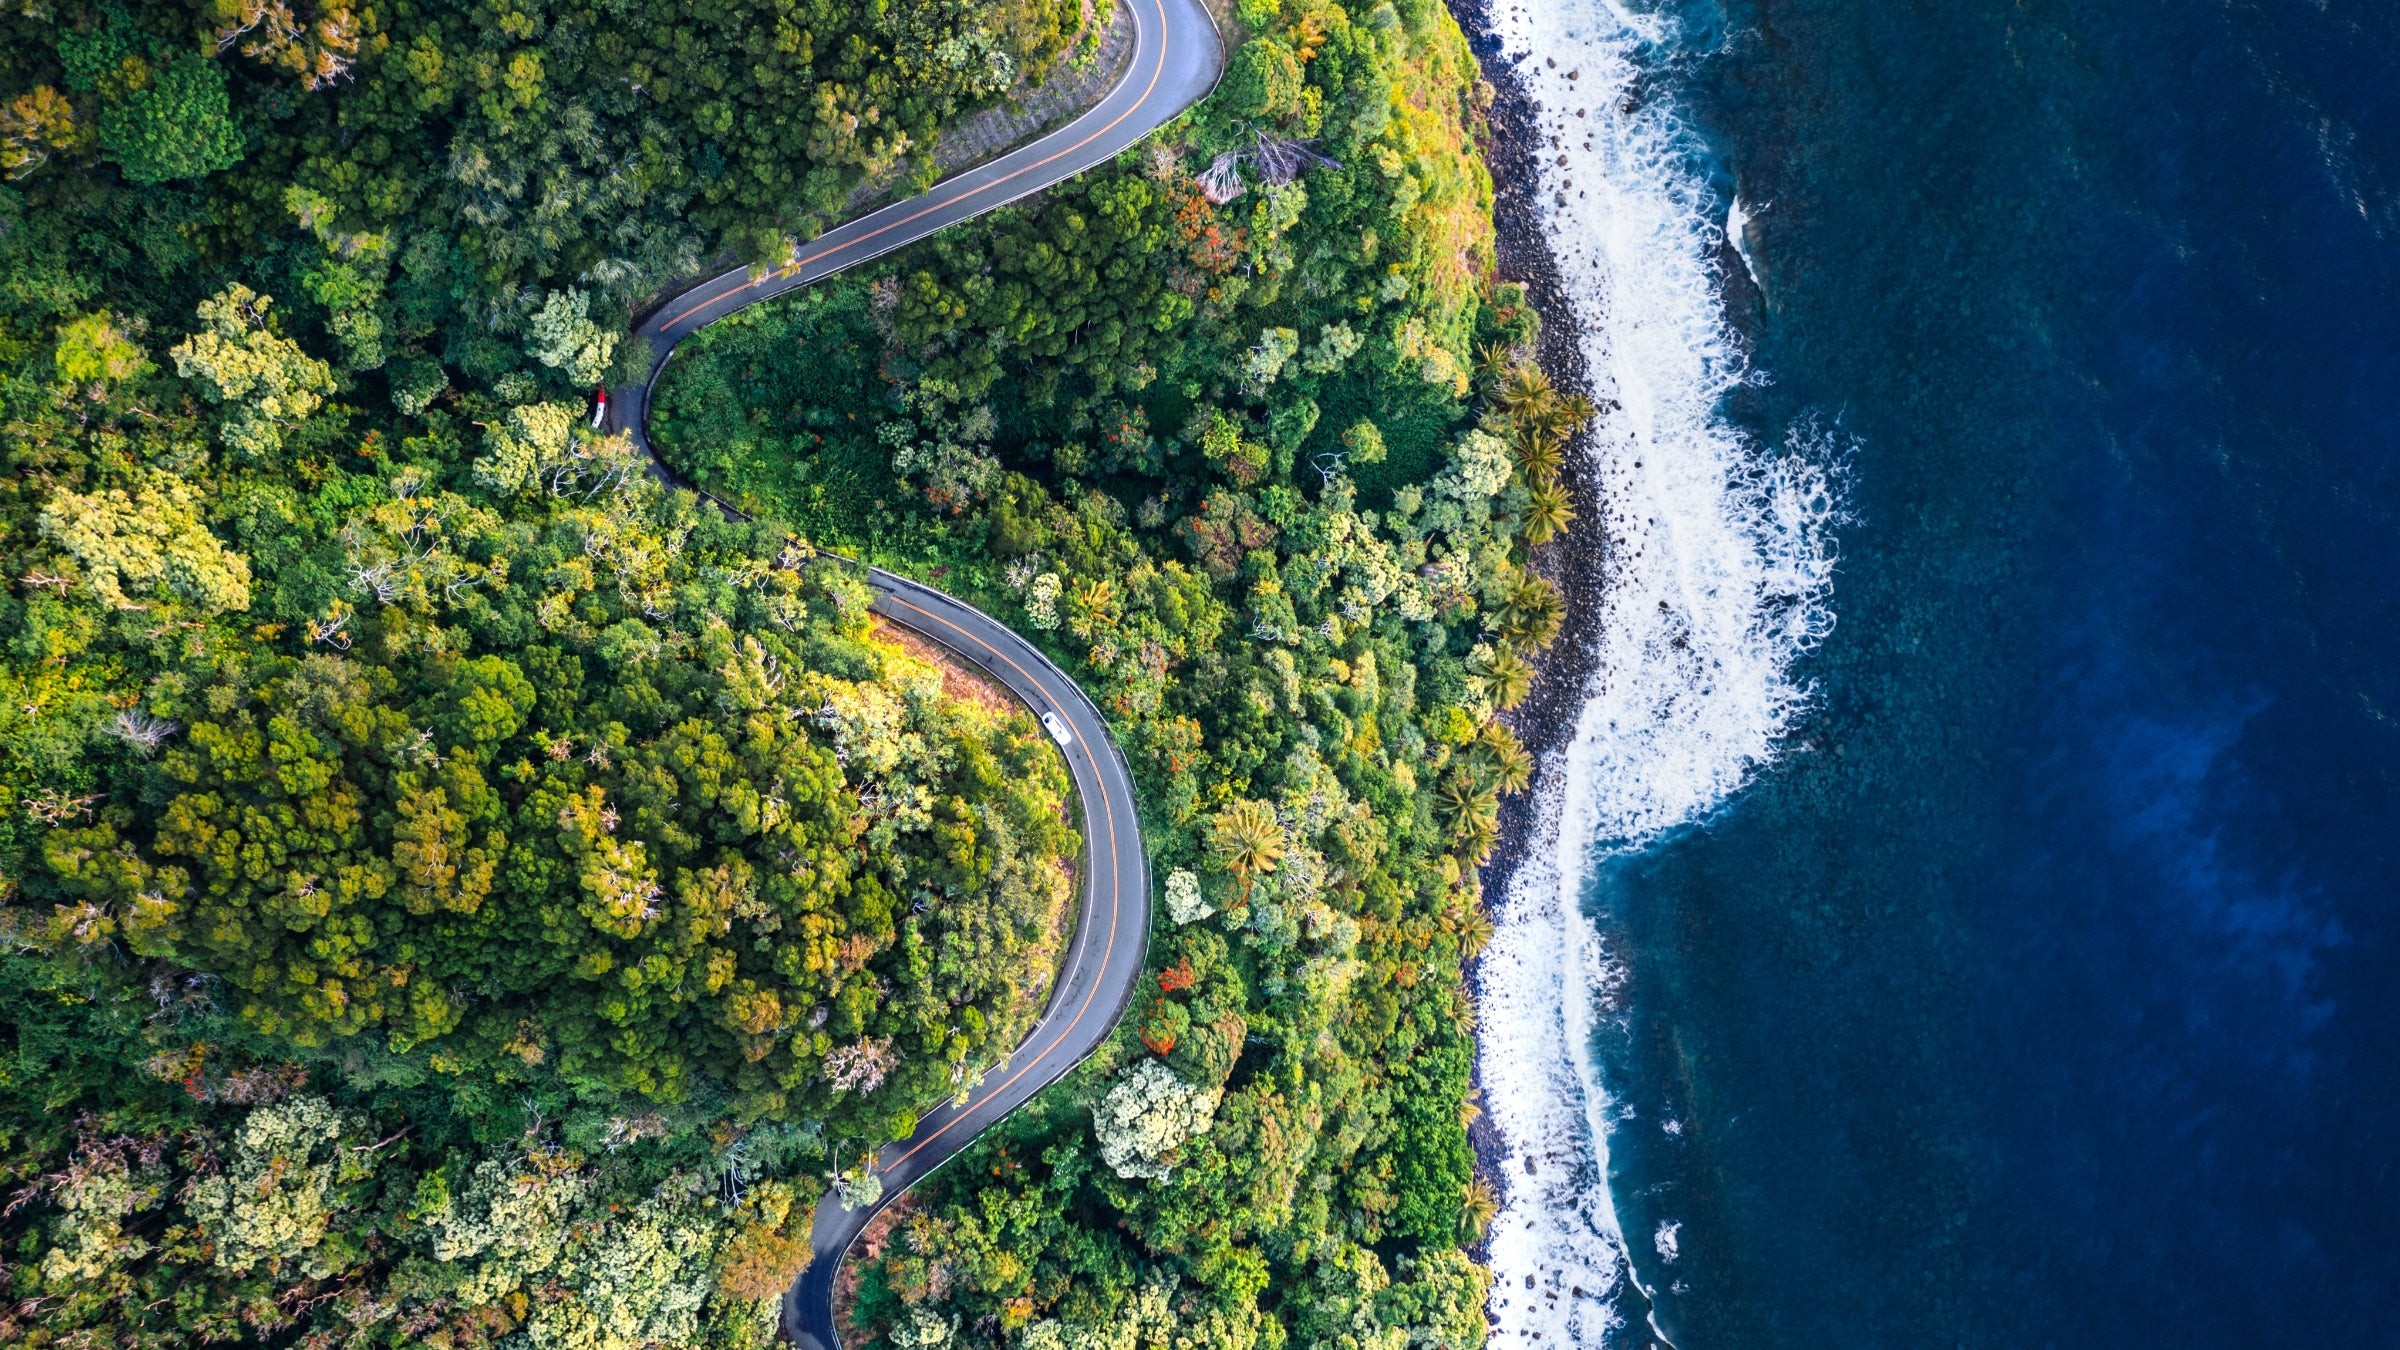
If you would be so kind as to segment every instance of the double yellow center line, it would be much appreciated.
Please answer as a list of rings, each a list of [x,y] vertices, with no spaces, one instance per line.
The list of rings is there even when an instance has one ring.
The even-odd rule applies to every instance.
[[[1109,925],[1099,963],[1099,976],[1093,979],[1081,1005],[1055,1038],[1031,1057],[1011,1076],[957,1111],[951,1119],[889,1162],[877,1164],[876,1172],[893,1172],[923,1149],[942,1137],[979,1106],[1004,1092],[1042,1062],[1075,1032],[1089,1011],[1104,981],[1117,935],[1123,896],[1118,881],[1117,835],[1112,803],[1097,757],[1092,753],[1089,736],[1077,735],[1073,740],[1089,765],[1104,819],[1108,853]],[[1032,688],[1039,690],[1043,684],[1005,653],[971,631],[896,594],[889,595],[890,602],[975,644],[1018,674]]]
[[[937,187],[918,208],[882,226],[826,247],[807,257],[798,249],[787,267],[746,281],[732,291],[698,301],[664,320],[660,328],[671,328],[697,313],[754,288],[791,278],[795,284],[808,265],[838,255],[936,213],[1000,187],[1077,152],[1108,133],[1149,102],[1165,69],[1171,36],[1163,0],[1153,0],[1159,28],[1156,60],[1140,97],[1114,117],[1079,140],[983,184],[944,198]]]

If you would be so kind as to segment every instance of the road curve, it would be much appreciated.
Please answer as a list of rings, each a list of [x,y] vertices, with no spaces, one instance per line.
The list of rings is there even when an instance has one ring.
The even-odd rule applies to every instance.
[[[1063,751],[1077,789],[1085,849],[1079,917],[1055,990],[1028,1039],[962,1100],[947,1101],[923,1116],[911,1137],[884,1147],[872,1166],[884,1186],[880,1201],[856,1210],[827,1195],[813,1217],[811,1261],[784,1297],[785,1333],[804,1350],[840,1350],[831,1301],[842,1257],[873,1215],[1095,1049],[1114,1030],[1146,963],[1150,887],[1130,775],[1096,707],[1064,672],[1013,631],[959,599],[877,568],[870,568],[875,612],[980,666],[1038,712],[1054,713],[1070,731]],[[1136,38],[1126,74],[1098,105],[1061,129],[996,160],[942,181],[923,195],[882,208],[795,247],[784,267],[759,275],[737,269],[700,282],[657,307],[634,331],[653,345],[654,360],[646,381],[610,392],[609,422],[642,447],[663,479],[676,481],[652,451],[647,433],[649,396],[680,341],[719,318],[900,248],[1106,162],[1206,96],[1222,72],[1225,54],[1213,21],[1199,0],[1119,0],[1132,8]]]
[[[1076,929],[1045,1012],[1025,1041],[965,1099],[947,1102],[922,1117],[913,1135],[882,1150],[874,1166],[885,1188],[879,1204],[853,1211],[831,1195],[821,1202],[812,1225],[812,1260],[786,1296],[785,1330],[804,1350],[837,1350],[831,1293],[842,1256],[875,1211],[972,1142],[981,1132],[1073,1067],[1110,1035],[1130,1000],[1145,968],[1149,918],[1149,880],[1130,775],[1097,710],[1072,679],[1010,629],[951,596],[874,568],[875,612],[943,645],[985,669],[1034,709],[1052,712],[1067,724],[1070,739],[1062,749],[1076,784],[1084,839],[1083,892]]]
[[[1024,197],[1106,162],[1195,104],[1213,88],[1224,66],[1223,47],[1212,19],[1199,0],[1118,0],[1132,8],[1135,46],[1122,79],[1096,106],[1067,125],[995,160],[943,180],[925,193],[854,219],[794,248],[784,266],[760,274],[737,268],[701,282],[656,307],[634,330],[654,348],[653,366],[646,382],[611,391],[611,423],[645,441],[648,396],[679,342],[713,322],[752,304],[816,282]]]

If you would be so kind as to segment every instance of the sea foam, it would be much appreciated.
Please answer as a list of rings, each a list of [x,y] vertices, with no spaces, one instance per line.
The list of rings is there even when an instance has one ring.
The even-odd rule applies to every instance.
[[[1501,886],[1480,978],[1480,1067],[1484,1098],[1503,1142],[1504,1204],[1491,1232],[1493,1345],[1509,1350],[1614,1344],[1627,1327],[1624,1284],[1650,1289],[1642,1265],[1667,1258],[1675,1223],[1639,1262],[1626,1242],[1609,1182],[1608,1133],[1631,1109],[1612,1100],[1590,1052],[1596,1030],[1623,1015],[1624,974],[1583,902],[1597,867],[1711,811],[1767,763],[1807,697],[1791,666],[1829,630],[1836,494],[1821,436],[1797,435],[1780,447],[1758,445],[1724,418],[1723,399],[1750,374],[1722,305],[1720,206],[1695,165],[1695,138],[1654,82],[1636,89],[1644,67],[1676,54],[1672,23],[1600,0],[1492,0],[1491,23],[1538,116],[1541,210],[1602,415],[1586,444],[1598,492],[1577,528],[1601,530],[1608,552],[1607,585],[1590,637],[1594,669],[1569,749],[1541,767],[1527,852]],[[1653,1313],[1641,1311],[1648,1339],[1667,1340]]]

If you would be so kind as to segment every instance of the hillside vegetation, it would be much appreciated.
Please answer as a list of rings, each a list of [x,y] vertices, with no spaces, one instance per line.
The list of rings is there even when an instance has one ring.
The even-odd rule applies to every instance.
[[[814,227],[860,176],[1053,57],[1073,35],[1076,5],[189,3],[29,3],[0,23],[0,1019],[0,1339],[16,1345],[754,1345],[767,1341],[819,1191],[1013,1047],[1049,990],[1073,887],[1064,765],[1029,716],[946,693],[943,672],[876,635],[863,581],[764,525],[737,525],[657,486],[625,443],[590,431],[581,392],[623,358],[627,302],[725,252],[756,255]]]
[[[1108,712],[1136,768],[1161,892],[1152,971],[1117,1042],[932,1179],[862,1275],[856,1329],[898,1347],[1480,1346],[1487,1275],[1462,1252],[1493,1212],[1467,1143],[1473,1020],[1461,969],[1486,937],[1475,868],[1494,845],[1497,796],[1526,786],[1529,757],[1495,715],[1527,694],[1529,654],[1556,635],[1562,601],[1527,561],[1573,514],[1557,481],[1563,444],[1591,409],[1549,387],[1528,356],[1535,320],[1519,291],[1491,280],[1491,185],[1474,147],[1486,91],[1454,22],[1435,0],[1339,6],[1322,0],[1246,0],[1226,82],[1202,109],[1116,163],[875,266],[708,329],[673,369],[655,414],[662,442],[684,471],[805,532],[973,597],[1047,644]]]

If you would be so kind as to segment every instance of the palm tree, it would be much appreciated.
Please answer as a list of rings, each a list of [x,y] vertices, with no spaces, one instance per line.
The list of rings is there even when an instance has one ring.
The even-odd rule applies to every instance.
[[[1467,1185],[1462,1203],[1461,1223],[1463,1231],[1473,1240],[1481,1239],[1497,1215],[1498,1201],[1490,1184],[1481,1178],[1476,1178]]]
[[[1114,602],[1114,587],[1109,580],[1104,578],[1078,584],[1073,592],[1073,612],[1068,625],[1071,632],[1088,641],[1102,628],[1109,626],[1112,616],[1109,611]]]
[[[1563,621],[1563,600],[1547,581],[1537,575],[1525,574],[1510,585],[1493,616],[1493,630],[1512,645],[1538,650],[1554,639]]]
[[[1212,821],[1210,851],[1213,862],[1240,882],[1240,897],[1234,908],[1246,908],[1256,877],[1273,873],[1286,851],[1284,829],[1269,806],[1262,802],[1243,799],[1218,811]]]
[[[1575,516],[1571,495],[1564,487],[1554,482],[1539,482],[1530,490],[1524,518],[1524,535],[1529,544],[1545,544],[1562,532]]]
[[[1548,396],[1513,414],[1514,419],[1532,435],[1563,444],[1573,438],[1592,418],[1595,410],[1588,399],[1579,394],[1553,392]]]
[[[1458,937],[1462,958],[1470,960],[1479,955],[1493,938],[1495,930],[1491,920],[1479,905],[1470,905],[1458,922]]]
[[[1529,664],[1510,650],[1503,648],[1483,657],[1470,659],[1469,673],[1480,681],[1485,694],[1495,706],[1503,709],[1512,708],[1530,694],[1533,673]]]
[[[1521,429],[1515,441],[1516,459],[1519,470],[1528,481],[1538,486],[1554,483],[1563,465],[1559,440],[1528,429]]]
[[[1530,781],[1533,765],[1530,755],[1512,731],[1496,720],[1485,725],[1478,734],[1477,745],[1489,767],[1489,781],[1498,793],[1506,795],[1521,791]]]
[[[1497,380],[1506,372],[1517,357],[1517,352],[1511,345],[1495,342],[1477,346],[1475,367],[1478,378]]]
[[[1535,413],[1554,400],[1555,391],[1551,381],[1537,364],[1525,362],[1511,367],[1502,378],[1496,397],[1498,403],[1510,416],[1523,421],[1529,413]]]
[[[1437,808],[1448,824],[1450,834],[1466,856],[1480,863],[1497,843],[1497,802],[1491,788],[1462,768],[1450,775],[1436,793]]]
[[[1490,804],[1481,812],[1467,819],[1453,832],[1462,857],[1479,866],[1489,859],[1498,842],[1498,827],[1495,804]]]
[[[1447,777],[1437,791],[1437,803],[1442,814],[1455,828],[1478,815],[1496,810],[1496,802],[1491,788],[1463,767]]]

